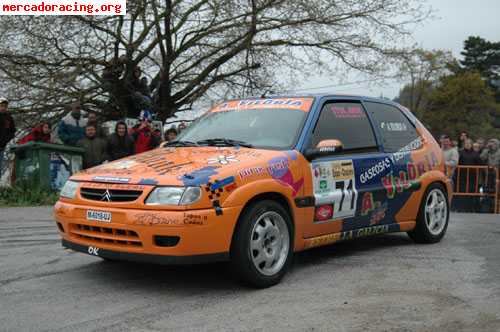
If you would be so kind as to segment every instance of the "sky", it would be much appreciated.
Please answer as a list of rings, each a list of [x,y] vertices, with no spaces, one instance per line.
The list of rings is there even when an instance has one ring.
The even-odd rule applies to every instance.
[[[460,58],[464,40],[469,36],[476,35],[491,41],[500,41],[500,20],[497,16],[500,12],[500,0],[477,0],[473,1],[463,0],[428,0],[428,4],[433,8],[435,18],[427,21],[415,29],[413,36],[414,42],[424,49],[442,49],[451,51],[456,58]],[[371,86],[366,82],[335,87],[326,89],[327,91],[346,94],[366,95],[378,97],[382,95],[391,99],[397,96],[400,88],[404,85],[404,82],[392,81],[383,86]],[[313,78],[301,85],[300,89],[309,89],[300,92],[321,92],[326,91],[314,88],[330,85],[335,85],[337,81],[332,81],[330,77],[324,76]],[[353,78],[349,82],[358,82],[363,79]]]
[[[428,0],[427,4],[431,6],[434,18],[428,20],[415,28],[413,35],[413,42],[423,49],[442,49],[451,51],[454,57],[461,58],[460,53],[463,49],[463,43],[468,36],[475,35],[491,41],[500,41],[500,20],[497,16],[500,12],[500,0]],[[293,87],[299,92],[319,93],[324,92],[361,95],[377,97],[383,96],[392,99],[398,95],[400,89],[406,82],[398,81],[387,82],[384,86],[369,84],[366,78],[355,76],[348,79],[348,83],[364,81],[363,83],[347,84],[338,85],[338,81],[332,80],[332,76],[313,76],[298,87]],[[184,112],[177,117],[168,120],[192,119],[200,115],[200,110]],[[325,86],[329,86],[324,89],[317,89]]]

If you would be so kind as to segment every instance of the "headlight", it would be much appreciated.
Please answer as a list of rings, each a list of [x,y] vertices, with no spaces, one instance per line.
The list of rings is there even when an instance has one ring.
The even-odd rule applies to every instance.
[[[60,193],[60,197],[69,198],[67,199],[72,199],[75,197],[78,186],[78,183],[70,180],[68,180],[64,185],[61,190]]]
[[[200,199],[201,195],[201,189],[198,187],[156,187],[150,194],[146,200],[146,205],[188,205],[193,203]]]

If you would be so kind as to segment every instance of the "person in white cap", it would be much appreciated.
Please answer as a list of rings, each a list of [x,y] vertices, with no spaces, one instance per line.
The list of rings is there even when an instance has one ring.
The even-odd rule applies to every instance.
[[[3,161],[4,151],[7,144],[15,135],[16,130],[15,125],[14,119],[8,112],[8,107],[9,101],[5,98],[0,98],[0,177],[3,170]]]

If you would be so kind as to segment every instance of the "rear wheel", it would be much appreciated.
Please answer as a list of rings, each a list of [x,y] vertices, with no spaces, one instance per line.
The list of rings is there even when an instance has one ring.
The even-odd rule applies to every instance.
[[[265,200],[253,204],[244,211],[237,225],[233,239],[231,251],[231,261],[233,268],[240,279],[253,286],[263,288],[277,284],[284,276],[290,264],[293,251],[293,236],[291,219],[287,211],[275,201]]]
[[[448,198],[445,189],[441,184],[435,183],[428,187],[421,203],[415,229],[407,233],[416,243],[434,243],[438,242],[442,239],[446,232],[449,220],[449,211]]]

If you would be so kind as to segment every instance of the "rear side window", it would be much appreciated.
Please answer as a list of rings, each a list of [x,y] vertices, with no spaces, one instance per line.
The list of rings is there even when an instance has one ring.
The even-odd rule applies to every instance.
[[[369,102],[365,102],[365,105],[370,113],[374,122],[374,126],[378,127],[379,130],[382,135],[382,144],[383,142],[385,152],[396,152],[404,150],[408,150],[408,147],[415,148],[419,146],[416,143],[419,137],[414,126],[399,109],[393,106],[385,104]]]
[[[377,146],[373,131],[366,113],[361,104],[352,102],[337,102],[335,103],[328,103],[323,106],[319,119],[313,132],[311,146],[314,147],[322,140],[335,139],[340,140],[343,144],[344,150],[371,148],[376,148]]]

